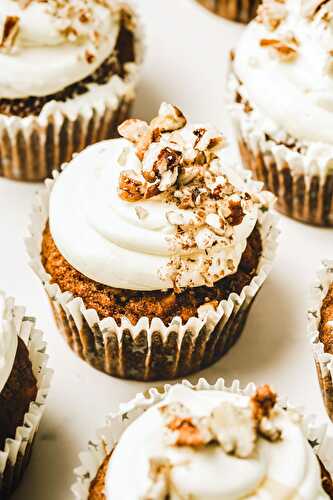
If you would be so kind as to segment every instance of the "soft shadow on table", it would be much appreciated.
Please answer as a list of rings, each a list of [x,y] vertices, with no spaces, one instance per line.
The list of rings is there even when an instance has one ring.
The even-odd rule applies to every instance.
[[[226,356],[211,367],[202,371],[198,374],[190,377],[191,380],[197,380],[199,376],[205,377],[212,383],[219,377],[225,378],[227,382],[231,382],[234,378],[240,379],[243,384],[253,381],[260,382],[260,372],[264,373],[269,365],[271,370],[275,367],[277,371],[281,368],[281,360],[286,358],[285,351],[290,350],[293,334],[293,324],[298,322],[294,314],[295,309],[292,291],[285,286],[277,274],[274,278],[270,278],[258,295],[251,311],[245,328],[239,340]]]

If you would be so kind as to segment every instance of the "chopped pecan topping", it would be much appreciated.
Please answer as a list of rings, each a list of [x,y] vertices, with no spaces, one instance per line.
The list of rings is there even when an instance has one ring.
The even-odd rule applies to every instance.
[[[236,226],[242,223],[243,219],[245,215],[241,202],[241,201],[240,197],[239,199],[230,199],[228,206],[230,213],[226,218],[229,223],[233,226]]]
[[[19,32],[19,25],[20,21],[19,17],[15,16],[7,16],[5,19],[2,30],[0,41],[0,48],[3,49],[10,50],[14,45]]]
[[[281,40],[277,39],[260,39],[260,46],[266,48],[270,48],[282,61],[286,62],[293,61],[298,55],[297,49],[299,44],[296,38],[292,36],[287,36]]]
[[[282,434],[280,429],[276,427],[274,423],[271,419],[272,413],[277,401],[277,396],[268,385],[264,385],[263,387],[259,388],[251,399],[252,413],[254,419],[257,423],[257,427],[258,431],[262,436],[271,441],[276,441],[280,439]]]
[[[125,201],[131,202],[138,201],[149,198],[155,196],[160,193],[156,185],[148,185],[144,180],[139,178],[135,171],[131,170],[127,170],[122,172],[121,171],[119,182],[119,196]]]

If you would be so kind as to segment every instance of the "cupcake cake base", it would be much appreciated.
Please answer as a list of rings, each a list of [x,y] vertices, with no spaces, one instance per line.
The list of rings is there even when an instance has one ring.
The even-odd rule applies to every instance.
[[[197,0],[201,5],[212,11],[212,12],[229,20],[243,23],[247,23],[255,17],[259,2],[255,0]]]

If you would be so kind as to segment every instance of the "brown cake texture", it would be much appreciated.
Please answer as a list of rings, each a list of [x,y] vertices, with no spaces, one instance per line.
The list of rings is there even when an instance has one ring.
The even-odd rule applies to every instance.
[[[77,297],[81,297],[86,307],[96,310],[100,318],[113,317],[118,323],[124,315],[134,324],[142,317],[154,318],[159,317],[167,324],[176,316],[181,317],[184,322],[197,314],[198,307],[208,302],[216,306],[222,300],[227,299],[232,292],[240,294],[243,288],[250,283],[256,273],[262,250],[262,244],[259,229],[256,227],[248,239],[247,245],[236,273],[226,277],[215,283],[214,287],[203,286],[190,288],[176,294],[174,290],[144,292],[113,288],[96,282],[86,277],[70,265],[58,250],[52,236],[48,225],[44,232],[41,255],[45,270],[50,274],[52,282],[58,284],[62,292],[70,292]]]
[[[89,495],[88,500],[105,500],[106,498],[104,493],[105,489],[105,478],[111,455],[108,455],[104,460],[101,465],[97,473],[95,478],[92,482],[89,491]],[[333,481],[330,475],[320,460],[318,459],[320,463],[321,470],[321,474],[323,487],[331,499],[333,499]]]
[[[333,282],[329,288],[328,292],[323,302],[321,310],[321,319],[319,331],[320,333],[320,341],[324,344],[325,350],[328,354],[333,354]],[[332,324],[330,325],[330,321]]]
[[[0,99],[0,113],[9,116],[14,115],[24,117],[31,115],[38,115],[46,104],[51,101],[59,101],[63,102],[67,100],[83,94],[89,91],[89,84],[93,83],[103,85],[107,83],[113,75],[117,75],[122,78],[126,78],[126,64],[135,61],[135,42],[133,32],[126,28],[126,18],[124,17],[122,21],[121,27],[115,48],[111,55],[90,75],[80,82],[77,82],[54,94],[46,96],[31,96],[26,98],[8,99],[4,98]]]
[[[12,370],[6,384],[0,393],[0,450],[3,449],[6,438],[14,438],[17,427],[23,424],[25,413],[28,411],[30,403],[36,399],[38,389],[36,380],[33,372],[28,350],[22,339],[18,337],[18,346]]]

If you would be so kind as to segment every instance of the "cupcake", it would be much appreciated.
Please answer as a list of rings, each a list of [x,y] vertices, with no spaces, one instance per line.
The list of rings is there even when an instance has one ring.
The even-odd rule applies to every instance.
[[[221,16],[232,21],[247,23],[253,19],[255,15],[257,8],[259,4],[259,0],[239,0],[241,1],[233,0],[197,0],[200,4],[207,8],[216,14]]]
[[[91,443],[88,451],[80,454],[81,466],[75,470],[76,482],[72,489],[78,500],[119,500],[124,498],[134,500],[194,499],[198,500],[260,498],[283,500],[290,498],[301,498],[305,500],[322,500],[332,498],[333,490],[332,478],[323,449],[333,445],[325,435],[325,426],[312,422],[290,406],[277,404],[277,395],[267,385],[257,389],[251,384],[243,392],[235,382],[231,388],[226,388],[221,378],[213,387],[202,378],[197,386],[192,386],[187,382],[167,388],[162,393],[152,390],[149,397],[139,395],[118,413],[109,417],[105,428],[99,431],[98,443]],[[131,470],[131,481],[124,481],[127,470]]]
[[[308,331],[313,350],[319,381],[322,392],[325,405],[330,418],[333,422],[333,261],[325,261],[322,268],[318,274],[318,277],[312,291],[311,304],[308,314]]]
[[[34,319],[26,317],[24,308],[15,306],[13,301],[4,297],[3,293],[0,293],[0,498],[5,499],[17,486],[29,462],[33,441],[43,413],[52,372],[46,368],[47,357],[45,353],[45,343],[42,338],[42,333],[34,328]]]
[[[92,143],[115,136],[117,127],[128,115],[133,100],[139,65],[141,61],[141,35],[136,15],[129,6],[114,0],[69,0],[65,1],[51,0],[6,0],[0,2],[0,176],[18,180],[35,181],[44,179],[75,153]]]
[[[139,120],[127,120],[118,129],[123,138],[102,142],[90,147],[75,157],[53,181],[48,181],[46,190],[35,206],[28,246],[33,266],[45,287],[59,327],[70,346],[91,365],[114,376],[146,380],[174,378],[203,368],[221,357],[234,343],[241,333],[252,302],[268,273],[274,256],[277,234],[275,219],[271,213],[272,195],[261,191],[261,186],[236,170],[223,136],[214,128],[204,125],[190,125],[178,108],[164,103],[150,124]]]
[[[333,69],[331,17],[331,3],[307,0],[293,1],[265,0],[259,9],[257,18],[247,27],[232,58],[229,82],[231,109],[236,127],[240,149],[244,164],[248,168],[277,196],[277,208],[284,214],[301,221],[316,225],[333,226],[333,141],[331,132],[333,125],[332,103],[333,99]]]

